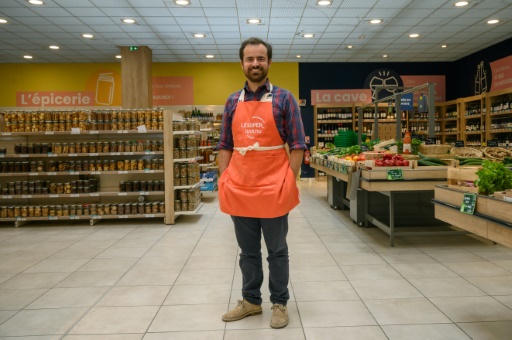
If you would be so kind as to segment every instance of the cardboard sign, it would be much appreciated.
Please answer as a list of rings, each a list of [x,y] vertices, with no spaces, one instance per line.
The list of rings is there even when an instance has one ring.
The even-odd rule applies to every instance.
[[[401,168],[397,168],[399,169],[387,169],[387,179],[390,180],[403,180],[403,172]]]

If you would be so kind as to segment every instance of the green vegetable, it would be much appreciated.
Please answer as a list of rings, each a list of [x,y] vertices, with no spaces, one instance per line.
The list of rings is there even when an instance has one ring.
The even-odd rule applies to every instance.
[[[421,159],[417,161],[420,166],[442,166],[447,164],[441,164],[434,162],[432,162],[426,159]]]
[[[441,165],[445,166],[446,164],[445,162],[437,158],[432,157],[428,158],[426,157],[419,160],[421,160],[428,161],[426,162],[436,163],[437,165]]]
[[[478,193],[485,195],[490,195],[497,191],[503,191],[507,189],[512,189],[512,171],[508,170],[503,163],[495,162],[484,160],[482,163],[483,168],[477,171],[478,179],[473,182],[478,188]]]
[[[422,144],[423,142],[421,140],[414,138],[413,138],[411,142],[411,145],[414,145],[418,146]]]
[[[325,147],[329,149],[333,149],[336,148],[335,144],[329,142],[325,144]]]

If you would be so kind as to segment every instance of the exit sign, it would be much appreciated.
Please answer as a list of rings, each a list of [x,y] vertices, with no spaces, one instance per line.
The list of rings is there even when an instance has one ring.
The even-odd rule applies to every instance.
[[[129,51],[136,51],[140,48],[138,46],[129,46]]]

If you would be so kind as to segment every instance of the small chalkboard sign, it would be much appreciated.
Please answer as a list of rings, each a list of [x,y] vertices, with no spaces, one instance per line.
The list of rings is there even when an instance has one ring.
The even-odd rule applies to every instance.
[[[464,195],[460,211],[467,214],[473,214],[476,206],[477,195],[476,194],[468,193],[464,193]]]
[[[462,140],[457,140],[455,143],[455,147],[464,147],[465,145],[464,141]]]
[[[497,140],[488,140],[487,142],[487,146],[490,147],[498,147],[499,145]]]
[[[367,145],[361,145],[360,147],[362,152],[370,151]]]
[[[403,178],[403,173],[401,168],[397,168],[399,169],[387,169],[387,179],[390,180],[402,180]]]
[[[425,143],[427,145],[432,145],[436,144],[436,138],[426,138]]]

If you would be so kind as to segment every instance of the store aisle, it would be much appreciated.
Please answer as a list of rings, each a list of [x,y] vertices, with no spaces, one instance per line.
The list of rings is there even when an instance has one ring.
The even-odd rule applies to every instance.
[[[290,215],[289,237],[291,272],[290,324],[285,329],[275,330],[268,327],[271,314],[268,289],[264,287],[264,314],[231,323],[221,322],[221,315],[234,306],[240,297],[241,279],[237,263],[237,248],[230,218],[219,211],[216,197],[207,194],[200,216],[181,216],[173,227],[150,220],[128,221],[104,221],[92,227],[82,224],[53,226],[33,223],[21,228],[0,228],[0,339],[7,339],[63,339],[118,339],[127,340],[188,339],[309,339],[508,339],[512,333],[512,249],[484,243],[467,236],[399,237],[394,248],[389,248],[387,235],[375,228],[360,229],[350,219],[347,211],[333,210],[326,203],[326,183],[302,181],[300,185],[302,203]]]

